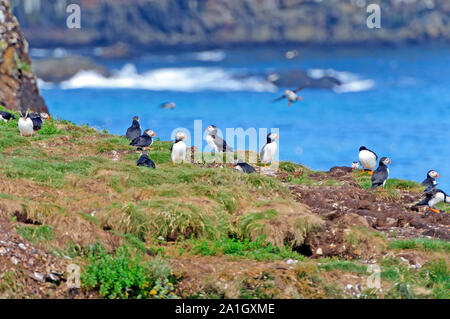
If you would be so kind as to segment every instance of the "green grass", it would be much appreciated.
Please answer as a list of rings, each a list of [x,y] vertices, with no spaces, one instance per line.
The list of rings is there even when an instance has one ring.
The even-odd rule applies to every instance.
[[[288,248],[280,248],[265,241],[264,238],[259,238],[253,242],[248,239],[240,240],[234,238],[231,238],[223,240],[207,241],[209,240],[193,241],[192,244],[191,253],[197,255],[209,256],[224,255],[237,258],[252,259],[261,261],[266,260],[279,260],[288,259],[303,260],[305,257],[295,252]]]
[[[335,258],[326,258],[320,260],[318,266],[319,269],[327,271],[338,270],[345,272],[351,272],[363,275],[368,273],[367,272],[367,266],[358,264],[358,263],[351,261],[342,260]]]
[[[16,229],[19,234],[25,239],[29,241],[34,243],[39,242],[50,241],[54,239],[54,234],[53,229],[51,226],[47,226],[43,225],[44,226],[17,226]]]
[[[441,240],[435,239],[415,238],[417,239],[401,240],[391,240],[389,243],[389,247],[393,249],[416,249],[426,251],[441,251],[446,253],[450,252],[450,242]]]

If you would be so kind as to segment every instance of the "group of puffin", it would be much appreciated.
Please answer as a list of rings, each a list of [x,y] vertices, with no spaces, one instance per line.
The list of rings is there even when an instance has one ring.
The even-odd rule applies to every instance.
[[[34,113],[27,110],[22,110],[21,115],[19,119],[18,124],[19,131],[21,136],[33,136],[38,131],[42,128],[43,120],[50,120],[49,114],[45,113]],[[0,111],[0,120],[7,122],[12,119],[16,119],[14,115],[8,112],[4,111]]]
[[[374,190],[381,186],[383,189],[389,176],[389,170],[388,165],[391,164],[391,160],[386,157],[382,157],[379,162],[377,170],[374,170],[378,160],[377,154],[364,146],[361,146],[359,152],[359,161],[362,167],[362,175],[367,170],[370,175],[372,175],[371,179],[372,185],[371,189]],[[440,178],[439,172],[432,170],[428,171],[426,179],[421,184],[425,187],[424,194],[425,198],[420,202],[415,205],[416,207],[423,206],[427,206],[432,212],[440,213],[440,210],[433,207],[441,202],[450,203],[450,197],[443,191],[437,188],[436,178]],[[357,162],[353,162],[352,168],[358,168]]]
[[[153,168],[157,168],[155,164],[150,158],[145,150],[150,150],[150,147],[153,143],[153,139],[156,135],[156,133],[148,129],[141,135],[141,129],[138,116],[134,116],[131,125],[127,130],[125,137],[131,141],[129,145],[136,147],[137,150],[142,150],[141,155],[137,162],[137,166],[144,166]],[[218,129],[215,125],[209,125],[206,130],[207,135],[206,140],[210,148],[217,153],[233,152],[233,148],[228,145],[217,133]],[[187,153],[187,146],[184,141],[188,139],[185,133],[178,131],[175,136],[175,141],[171,149],[171,154],[172,162],[174,166],[178,163],[184,164]],[[269,133],[267,136],[267,142],[261,150],[260,155],[261,162],[266,166],[269,163],[273,162],[277,148],[276,140],[280,137],[275,133]],[[239,159],[238,159],[233,162],[233,167],[238,170],[247,173],[252,173],[256,171],[250,164],[246,163]]]
[[[375,190],[379,187],[384,188],[389,176],[389,167],[391,160],[387,157],[382,157],[379,161],[376,169],[378,158],[377,154],[364,146],[361,146],[359,150],[359,162],[362,167],[362,174],[367,170],[371,177],[371,190]],[[156,168],[154,161],[150,158],[147,152],[153,143],[153,137],[157,136],[154,131],[147,129],[142,132],[139,121],[139,117],[135,116],[132,121],[132,125],[126,131],[126,138],[130,140],[130,145],[141,151],[141,155],[137,162],[137,166],[143,166]],[[450,197],[443,191],[437,188],[436,178],[441,178],[436,170],[430,170],[422,184],[425,188],[424,193],[425,198],[414,206],[427,206],[433,212],[439,213],[441,211],[433,207],[441,202],[450,203]],[[51,119],[47,113],[31,113],[27,110],[22,110],[20,118],[18,122],[18,127],[21,136],[33,136],[36,132],[42,128],[43,121]],[[211,124],[206,130],[207,133],[206,140],[211,149],[218,153],[233,152],[233,150],[222,138],[217,135],[217,127]],[[174,167],[177,163],[184,163],[187,153],[187,146],[184,142],[188,137],[180,131],[175,134],[175,141],[171,149],[171,156]],[[264,166],[273,162],[277,148],[276,140],[280,137],[275,133],[269,133],[267,136],[267,142],[261,150],[260,155],[260,159]],[[238,159],[233,162],[233,167],[238,170],[247,173],[252,173],[256,170],[249,164]],[[285,98],[291,103],[301,99],[295,94],[303,88],[287,92],[277,100]],[[12,119],[16,119],[14,115],[5,111],[0,111],[0,120],[7,122]],[[355,169],[359,168],[358,162],[353,162],[352,167]]]

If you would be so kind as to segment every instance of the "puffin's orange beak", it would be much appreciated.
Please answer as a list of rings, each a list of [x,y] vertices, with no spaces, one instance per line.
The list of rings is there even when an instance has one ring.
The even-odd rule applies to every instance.
[[[438,172],[437,174],[437,178],[440,178],[440,176]]]
[[[156,135],[155,131],[154,133],[153,131],[152,137],[155,137]]]
[[[301,101],[303,100],[302,97],[298,97],[298,100]]]

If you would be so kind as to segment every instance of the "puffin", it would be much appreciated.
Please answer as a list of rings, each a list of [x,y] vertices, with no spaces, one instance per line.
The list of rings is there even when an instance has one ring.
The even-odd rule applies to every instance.
[[[156,166],[152,159],[150,159],[147,152],[142,150],[140,158],[137,160],[136,165],[139,166],[143,166],[156,169]]]
[[[276,140],[279,139],[279,135],[275,133],[269,133],[267,136],[267,143],[261,150],[260,155],[260,159],[262,163],[266,166],[268,162],[272,163],[277,150],[277,145]]]
[[[186,158],[187,147],[183,140],[187,140],[187,136],[182,132],[177,132],[175,138],[175,142],[172,146],[171,149],[171,156],[173,164],[174,167],[176,163],[181,161],[183,165]]]
[[[216,153],[229,152],[233,152],[233,149],[229,146],[227,144],[223,139],[218,136],[217,135],[217,127],[213,125],[210,125],[206,130],[207,133],[206,140],[210,148],[216,152]]]
[[[428,206],[431,211],[438,213],[440,213],[440,209],[435,209],[434,206],[442,202],[449,203],[450,203],[450,196],[449,196],[443,191],[439,189],[434,188],[429,191],[425,193],[425,199],[413,206],[419,207],[417,206]]]
[[[239,159],[238,159],[234,161],[233,166],[236,170],[249,174],[253,173],[255,172],[255,168],[247,163]]]
[[[28,111],[21,110],[21,116],[18,122],[18,126],[20,133],[21,136],[32,136],[34,135],[33,122],[29,115]]]
[[[359,152],[359,162],[361,163],[362,169],[362,175],[365,171],[365,169],[369,170],[369,175],[372,175],[374,171],[375,167],[377,163],[378,157],[376,153],[368,149],[364,146],[361,146]]]
[[[126,134],[126,138],[131,141],[140,136],[141,136],[141,129],[138,116],[134,116],[132,121],[132,125],[128,128]]]
[[[386,157],[382,157],[380,160],[378,168],[374,171],[371,179],[372,185],[372,186],[371,190],[375,190],[377,187],[381,186],[384,191],[384,187],[389,175],[389,170],[387,166],[387,165],[391,164],[391,160],[390,159]]]
[[[7,122],[12,119],[15,119],[15,116],[11,113],[4,111],[0,111],[0,120],[4,120],[2,121]]]
[[[150,149],[150,147],[153,143],[153,137],[157,135],[156,134],[155,132],[147,128],[141,136],[139,136],[132,140],[130,144],[131,146],[135,146],[138,150],[141,150],[145,148]]]
[[[436,178],[440,178],[440,176],[437,171],[433,170],[429,170],[431,171],[428,171],[426,179],[421,183],[423,186],[427,187],[425,190],[425,192],[427,192],[431,190],[437,186]]]
[[[359,163],[355,161],[353,161],[352,164],[352,166],[351,166],[353,170],[358,170],[359,168]]]
[[[292,103],[294,103],[298,101],[302,101],[302,97],[301,97],[296,94],[308,86],[305,86],[307,85],[303,86],[294,90],[285,90],[285,94],[280,97],[272,101],[272,103],[275,102],[280,101],[286,98],[287,98],[288,102],[288,107],[290,107]]]
[[[49,120],[49,115],[46,113],[30,113],[29,115],[33,123],[33,128],[35,132],[39,131],[42,127],[43,121],[45,120]]]

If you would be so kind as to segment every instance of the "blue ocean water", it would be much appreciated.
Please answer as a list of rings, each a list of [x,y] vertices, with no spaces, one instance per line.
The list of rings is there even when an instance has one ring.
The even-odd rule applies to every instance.
[[[173,129],[183,127],[193,131],[194,120],[203,120],[203,130],[212,123],[224,131],[228,128],[279,128],[279,158],[304,164],[314,169],[327,170],[334,166],[349,165],[358,158],[358,149],[363,144],[381,156],[391,157],[391,177],[422,181],[429,169],[436,169],[440,174],[439,186],[450,193],[450,128],[450,47],[434,47],[334,49],[313,49],[301,50],[295,59],[288,60],[285,56],[286,48],[260,48],[192,53],[152,53],[133,60],[95,61],[111,70],[119,70],[111,80],[94,74],[74,78],[62,85],[43,85],[42,92],[52,114],[79,124],[86,123],[116,134],[124,134],[134,115],[140,115],[142,128],[152,128],[162,140],[169,140]],[[302,92],[303,101],[288,108],[286,102],[270,103],[273,99],[283,94],[284,89],[274,88],[258,74],[275,71],[297,69],[337,74],[351,86],[350,92],[339,93],[329,90],[307,89]],[[164,101],[174,101],[178,106],[173,110],[164,110],[158,106]]]

